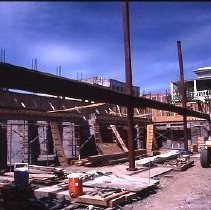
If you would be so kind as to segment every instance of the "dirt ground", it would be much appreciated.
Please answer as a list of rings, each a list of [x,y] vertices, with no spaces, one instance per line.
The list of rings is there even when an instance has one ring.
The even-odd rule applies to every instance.
[[[154,193],[149,194],[146,198],[139,198],[138,200],[120,207],[119,209],[126,210],[150,210],[175,210],[179,209],[190,210],[211,210],[211,168],[202,168],[200,164],[200,158],[199,154],[196,154],[190,157],[194,162],[194,166],[190,168],[183,172],[171,171],[167,173],[155,178],[160,180],[160,184]],[[112,171],[112,173],[117,175],[122,174],[120,175],[128,174],[127,169],[127,164],[122,164],[120,165],[110,166],[95,168],[94,167],[92,171],[98,171],[105,172]],[[91,168],[83,168],[82,170],[86,169],[86,171],[92,170]],[[81,170],[81,168],[75,168],[74,171]]]
[[[147,196],[143,197],[140,197],[129,204],[123,206],[119,206],[118,210],[169,210],[176,210],[180,209],[189,210],[211,210],[211,168],[202,168],[200,165],[200,159],[198,154],[190,157],[194,162],[194,166],[183,172],[172,171],[155,178],[160,180],[160,183],[155,191]],[[111,172],[117,175],[119,174],[124,175],[131,173],[126,170],[128,164],[122,164],[107,167],[109,166],[95,168],[83,167],[69,167],[67,171],[74,172],[96,171],[107,172]],[[135,176],[139,177],[138,172]]]
[[[192,157],[195,162],[194,166],[186,171],[182,172],[173,171],[169,172],[166,175],[162,175],[159,177],[160,181],[159,187],[154,194],[149,195],[148,197],[130,204],[124,206],[122,209],[127,210],[131,209],[136,210],[149,210],[147,209],[154,210],[170,210],[183,209],[187,210],[191,209],[200,210],[211,210],[211,168],[202,168],[200,165],[200,159],[198,154]]]

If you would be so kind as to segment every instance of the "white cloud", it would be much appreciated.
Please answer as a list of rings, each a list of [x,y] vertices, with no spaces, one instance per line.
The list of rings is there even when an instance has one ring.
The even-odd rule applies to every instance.
[[[93,56],[93,52],[92,50],[78,47],[71,47],[73,46],[57,43],[48,43],[44,42],[46,43],[40,43],[29,49],[30,51],[31,49],[31,54],[40,59],[44,62],[48,63],[57,64],[74,64],[87,61],[88,60]]]

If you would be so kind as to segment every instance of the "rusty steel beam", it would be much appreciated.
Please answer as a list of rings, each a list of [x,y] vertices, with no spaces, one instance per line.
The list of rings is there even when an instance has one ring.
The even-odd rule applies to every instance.
[[[96,85],[92,85],[69,79],[38,71],[36,71],[22,67],[16,66],[6,63],[0,63],[0,87],[5,88],[21,90],[29,91],[37,93],[43,93],[58,96],[70,97],[98,102],[103,102],[112,104],[116,104],[124,106],[132,105],[138,108],[145,108],[145,107],[174,112],[183,115],[191,116],[200,118],[210,120],[209,114],[198,112],[169,104],[164,103],[157,101],[152,100],[144,97],[132,96],[122,93],[117,92],[104,87],[100,87]]]
[[[186,95],[186,91],[184,77],[183,60],[181,45],[181,41],[177,41],[178,60],[179,62],[180,79],[180,85],[179,83],[180,93],[182,105],[183,108],[186,108],[186,102],[187,104]],[[188,150],[188,137],[187,120],[187,116],[185,115],[183,115],[183,121],[184,137],[184,148],[187,152]]]
[[[127,1],[125,1],[122,3],[123,7],[123,19],[124,39],[124,43],[125,63],[125,67],[126,87],[126,94],[130,96],[132,96],[132,78],[131,59],[130,40],[130,31],[129,12],[129,6]],[[133,117],[134,109],[132,104],[127,106],[127,123],[128,127],[127,131],[128,135],[128,150],[129,166],[128,170],[131,171],[132,171],[136,170],[135,165],[135,153],[133,128]]]

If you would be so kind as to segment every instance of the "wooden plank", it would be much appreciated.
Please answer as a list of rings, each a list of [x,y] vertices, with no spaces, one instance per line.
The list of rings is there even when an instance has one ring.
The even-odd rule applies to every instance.
[[[104,198],[97,194],[93,196],[94,195],[84,195],[80,196],[75,199],[76,202],[79,202],[87,204],[103,206],[108,207],[113,207],[125,201],[125,197],[123,195],[128,193],[127,191],[123,191],[118,193],[113,193],[113,194]]]
[[[124,202],[126,203],[137,197],[137,194],[133,192],[129,192],[125,191],[126,192],[122,195],[117,196],[119,197],[114,198],[111,200],[109,200],[109,202],[108,206],[110,207],[114,207]]]
[[[64,188],[57,186],[59,185],[52,185],[54,186],[45,187],[41,187],[37,189],[34,190],[34,195],[38,197],[48,197],[51,193],[51,195],[53,194],[57,195],[55,194],[63,189]]]
[[[107,154],[103,155],[89,156],[87,158],[89,162],[93,165],[96,165],[108,163],[109,160],[111,160],[123,158],[128,157],[128,152],[120,152],[122,153]],[[139,156],[145,154],[146,154],[146,150],[144,149],[138,149],[140,150],[135,150],[135,156]]]
[[[121,203],[125,202],[126,198],[125,199],[125,194],[129,193],[126,191],[122,191],[124,192],[117,193],[113,195],[113,196],[108,199],[108,206],[110,207],[114,207]]]
[[[59,199],[64,196],[65,200],[69,201],[74,199],[70,197],[69,190],[64,190],[66,191],[56,192],[56,198]]]
[[[110,125],[110,127],[112,131],[116,137],[117,140],[122,148],[125,152],[128,152],[128,149],[125,144],[118,131],[115,125]]]
[[[65,200],[70,201],[68,200],[75,201],[76,201],[76,198],[74,198],[70,197],[69,190],[62,190],[64,191],[60,191],[56,192],[56,196],[58,199],[64,196],[65,198]],[[97,190],[93,188],[91,188],[83,187],[83,194],[89,194]]]
[[[176,116],[159,116],[153,117],[153,122],[182,122],[183,120],[183,116],[179,115],[174,115]],[[196,121],[200,119],[196,117],[187,117],[187,121]]]
[[[78,111],[82,109],[86,109],[98,107],[107,104],[105,103],[95,103],[97,104],[93,104],[82,106],[76,106],[72,108],[64,109],[60,110],[48,111],[48,113],[64,112]]]
[[[147,140],[146,145],[147,153],[152,151],[153,147],[154,133],[154,128],[153,124],[149,124],[148,126],[147,124]]]
[[[89,195],[82,195],[78,197],[74,200],[77,202],[81,202],[82,203],[94,205],[105,206],[106,206],[107,208],[108,204],[107,200],[103,198],[98,195],[93,196]]]
[[[159,175],[166,173],[173,170],[173,167],[155,167],[151,168],[147,168],[147,170],[141,171],[140,170],[139,177],[144,178],[152,178]]]
[[[151,166],[155,163],[163,162],[164,161],[178,157],[178,155],[179,155],[177,151],[173,150],[172,151],[158,155],[151,157],[144,158],[140,160],[136,161],[136,166],[139,167],[147,166]]]
[[[130,202],[131,200],[136,198],[137,197],[137,193],[133,192],[128,192],[127,194],[123,195],[125,198],[125,202]]]
[[[58,159],[61,166],[66,167],[68,166],[68,162],[64,152],[64,149],[62,144],[62,140],[59,132],[58,123],[55,121],[51,121],[50,124],[51,129],[52,133],[53,140],[54,144],[54,146],[58,154]]]
[[[31,179],[36,178],[55,178],[56,176],[52,174],[46,174],[48,173],[44,174],[38,173],[36,174],[29,174],[29,178]],[[8,172],[4,174],[5,176],[14,177],[14,172]]]
[[[100,151],[101,155],[105,155],[108,154],[113,155],[111,154],[120,153],[124,151],[115,143],[96,143],[97,146],[99,151]]]

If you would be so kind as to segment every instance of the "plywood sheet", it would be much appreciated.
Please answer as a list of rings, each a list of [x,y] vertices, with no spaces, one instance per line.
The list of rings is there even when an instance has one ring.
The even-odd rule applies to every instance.
[[[154,186],[159,182],[155,181],[148,183],[150,182],[146,179],[147,180],[137,181],[136,178],[131,178],[133,177],[127,179],[125,175],[125,177],[117,177],[113,175],[109,175],[111,176],[104,176],[98,177],[93,180],[85,182],[84,181],[84,186],[101,187],[112,188],[119,189],[123,189],[129,191],[135,192],[139,192],[147,188]]]

